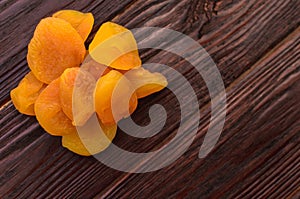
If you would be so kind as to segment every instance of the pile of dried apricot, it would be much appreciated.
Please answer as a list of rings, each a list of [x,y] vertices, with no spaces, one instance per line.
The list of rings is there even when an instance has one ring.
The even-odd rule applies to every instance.
[[[87,51],[84,44],[94,25],[94,16],[90,13],[84,13],[73,10],[62,10],[40,21],[29,44],[27,57],[28,65],[31,70],[22,80],[16,88],[11,91],[11,99],[17,110],[24,114],[35,116],[45,131],[54,136],[62,136],[62,145],[75,153],[86,156],[92,155],[101,152],[109,146],[116,134],[118,121],[131,115],[137,107],[138,99],[159,91],[167,86],[167,79],[161,73],[153,73],[143,68],[134,36],[128,29],[112,22],[107,22],[102,25],[96,34]]]

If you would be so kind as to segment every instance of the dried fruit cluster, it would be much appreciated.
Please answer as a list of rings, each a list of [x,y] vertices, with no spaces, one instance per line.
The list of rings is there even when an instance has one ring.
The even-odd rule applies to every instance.
[[[56,136],[62,136],[62,145],[75,153],[86,156],[98,153],[107,148],[115,136],[117,129],[117,122],[133,113],[137,107],[138,99],[163,89],[168,84],[166,79],[161,73],[153,73],[142,68],[135,38],[129,30],[115,23],[107,22],[102,25],[96,34],[87,51],[84,44],[93,27],[94,19],[92,13],[83,13],[72,10],[62,10],[47,18],[41,20],[37,26],[32,39],[29,44],[27,57],[28,65],[31,70],[11,93],[11,98],[17,110],[24,114],[35,115],[41,126],[50,134]]]

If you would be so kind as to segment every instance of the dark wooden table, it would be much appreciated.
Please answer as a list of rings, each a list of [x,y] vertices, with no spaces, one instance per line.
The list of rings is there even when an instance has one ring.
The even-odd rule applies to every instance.
[[[300,26],[300,0],[294,0],[132,0],[64,0],[0,0],[0,135],[0,198],[124,198],[300,198]],[[192,71],[186,61],[168,52],[149,49],[141,52],[143,63],[154,62],[168,65],[182,73],[189,80],[197,95],[200,106],[201,119],[197,136],[187,151],[176,161],[169,166],[157,171],[141,174],[123,172],[109,168],[92,157],[82,157],[72,153],[62,147],[60,138],[46,134],[34,117],[28,117],[17,112],[11,102],[9,93],[29,70],[26,61],[27,47],[37,23],[43,18],[61,9],[74,9],[85,12],[92,12],[95,17],[95,25],[87,43],[89,43],[101,24],[106,21],[113,21],[130,28],[134,28],[150,26],[165,27],[182,32],[200,43],[212,57],[221,73],[227,93],[227,113],[225,125],[218,143],[210,154],[203,159],[198,159],[198,153],[210,120],[210,100],[206,86],[201,77]],[[149,123],[148,108],[157,103],[163,104],[170,115],[161,133],[149,139],[138,139],[127,135],[120,130],[113,143],[129,151],[146,152],[152,151],[164,145],[175,135],[179,124],[175,98],[167,89],[152,96],[140,100],[138,109],[132,117],[140,125]]]

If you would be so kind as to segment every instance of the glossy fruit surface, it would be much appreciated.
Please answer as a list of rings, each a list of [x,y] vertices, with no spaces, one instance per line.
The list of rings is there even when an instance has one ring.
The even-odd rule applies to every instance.
[[[108,126],[101,123],[98,123],[98,121],[97,117],[93,117],[89,119],[89,120],[84,126],[80,127],[77,128],[78,132],[71,134],[62,136],[62,145],[77,154],[85,156],[88,156],[96,154],[102,151],[108,147],[115,136],[116,135],[117,127],[116,125],[110,125]]]
[[[17,87],[10,92],[10,95],[13,103],[17,110],[22,113],[28,115],[35,115],[34,108],[34,104],[40,93],[46,86],[47,85],[41,82],[34,76],[32,72],[29,72],[21,81]]]
[[[89,47],[89,51],[92,58],[98,62],[114,68],[114,69],[127,70],[134,68],[137,68],[141,66],[141,59],[140,59],[137,46],[136,41],[133,35],[129,30],[122,26],[111,22],[105,22],[99,29]]]
[[[47,86],[40,94],[35,103],[34,109],[36,114],[36,117],[39,123],[44,129],[47,132],[52,135],[58,136],[75,133],[77,129],[72,125],[72,121],[66,116],[62,109],[60,101],[59,93],[60,83],[59,79],[56,79]]]
[[[62,19],[70,23],[74,29],[78,32],[78,34],[82,37],[83,41],[85,41],[90,33],[92,29],[94,22],[94,18],[92,14],[93,13],[84,13],[74,10],[62,10],[53,14],[53,17]]]
[[[60,76],[66,68],[74,67],[78,67],[84,59],[86,52],[83,40],[73,27],[69,23],[62,19],[51,17],[49,17],[42,20],[41,21],[36,28],[34,35],[29,44],[28,47],[27,61],[30,68],[37,79],[44,83],[48,84],[52,81]]]
[[[60,100],[63,112],[68,116],[68,118],[72,120],[73,125],[80,126],[84,125],[85,123],[94,112],[93,99],[93,94],[96,82],[93,76],[86,71],[82,70],[79,67],[69,68],[64,71],[60,78]]]
[[[121,119],[128,116],[133,113],[137,106],[137,97],[128,79],[119,72],[114,70],[112,70],[107,74],[102,77],[97,81],[96,88],[94,93],[95,107],[98,116],[103,124],[115,124]]]

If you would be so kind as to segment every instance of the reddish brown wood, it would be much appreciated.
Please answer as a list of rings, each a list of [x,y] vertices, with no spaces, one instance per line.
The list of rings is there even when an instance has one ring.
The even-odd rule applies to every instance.
[[[208,123],[208,112],[203,116],[205,121],[200,127],[199,136],[188,152],[181,158],[170,166],[157,172],[146,174],[129,174],[123,182],[107,192],[100,192],[98,196],[106,195],[112,198],[125,197],[135,197],[139,196],[150,197],[154,194],[158,197],[168,196],[216,198],[222,197],[235,198],[256,198],[260,197],[267,198],[285,198],[294,190],[299,187],[300,171],[300,160],[299,156],[300,132],[299,110],[295,111],[300,104],[300,77],[299,73],[300,65],[299,59],[300,41],[300,29],[298,29],[271,53],[258,62],[244,78],[238,80],[237,84],[228,88],[228,113],[226,125],[219,143],[211,154],[203,160],[197,159],[199,142],[206,130]]]
[[[84,198],[107,196],[108,197],[181,197],[214,198],[218,197],[237,198],[272,198],[297,197],[300,185],[299,146],[299,80],[299,29],[295,30],[299,25],[300,1],[240,0],[207,1],[177,0],[163,1],[54,1],[9,1],[1,0],[0,5],[0,21],[1,27],[0,36],[0,104],[8,103],[0,109],[0,197],[9,198],[79,197]],[[80,157],[61,147],[60,138],[49,136],[39,126],[34,117],[29,117],[19,114],[9,102],[9,91],[15,87],[28,70],[25,57],[27,52],[26,47],[39,20],[63,8],[92,11],[97,21],[88,41],[89,43],[102,22],[112,20],[131,28],[147,26],[169,27],[187,34],[199,41],[212,56],[222,74],[229,98],[228,115],[225,128],[221,138],[213,152],[203,160],[198,160],[197,155],[209,121],[209,97],[204,83],[187,62],[169,53],[151,50],[142,51],[143,62],[157,62],[171,66],[186,76],[193,86],[199,98],[202,114],[202,119],[198,136],[189,150],[174,164],[160,171],[147,174],[133,174],[120,172],[107,167],[92,158]],[[164,145],[175,134],[179,124],[178,109],[173,107],[177,102],[175,96],[166,90],[140,101],[138,109],[132,118],[139,124],[147,124],[149,120],[147,113],[150,106],[156,103],[162,103],[172,117],[168,118],[166,127],[159,135],[147,140],[135,139],[119,131],[114,143],[125,149],[138,152],[146,152]]]

